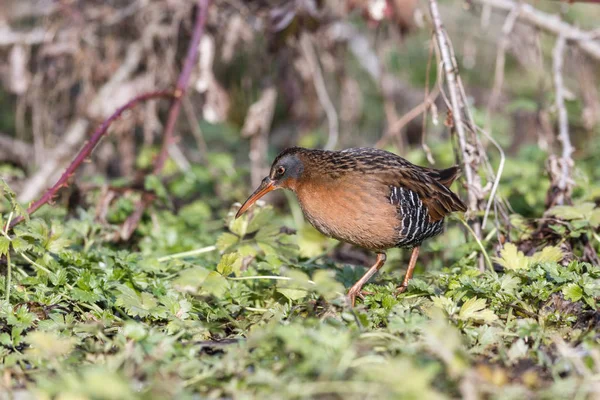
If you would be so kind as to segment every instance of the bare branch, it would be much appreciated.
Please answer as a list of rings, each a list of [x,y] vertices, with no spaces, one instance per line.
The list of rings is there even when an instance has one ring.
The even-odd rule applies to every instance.
[[[457,134],[460,148],[463,155],[465,177],[467,181],[468,189],[469,209],[473,211],[478,210],[478,199],[474,190],[472,190],[475,173],[471,161],[472,146],[468,145],[463,119],[463,105],[460,99],[460,94],[458,86],[457,70],[451,56],[450,50],[446,35],[443,27],[436,0],[429,0],[430,11],[434,25],[435,33],[442,60],[449,93],[453,120],[455,129]]]
[[[328,94],[325,84],[321,69],[319,65],[316,53],[311,40],[307,33],[303,33],[300,42],[301,50],[309,65],[318,99],[325,111],[328,120],[329,134],[327,142],[324,148],[327,150],[333,150],[337,144],[339,136],[339,125],[337,112]]]
[[[60,171],[66,164],[69,156],[75,152],[77,147],[83,142],[90,123],[88,118],[81,117],[71,123],[63,141],[52,152],[49,156],[45,157],[44,162],[37,171],[26,180],[23,185],[23,190],[19,195],[19,202],[29,202],[36,198],[47,188],[49,183],[59,175]],[[108,82],[106,82],[90,102],[87,108],[88,114],[101,120],[111,117],[114,113],[113,101],[115,92],[119,86],[123,85],[139,65],[142,55],[142,47],[137,41],[128,46],[127,56],[125,60]],[[36,127],[40,122],[34,118],[34,148],[43,142],[38,136]],[[109,110],[107,105],[111,105]]]
[[[432,92],[427,95],[423,102],[419,104],[406,113],[400,118],[393,122],[391,126],[387,130],[384,136],[376,143],[375,147],[383,147],[394,135],[399,135],[403,127],[405,126],[420,115],[428,110],[428,109],[438,96],[440,93],[440,87],[436,84]]]
[[[173,97],[172,91],[157,91],[141,95],[133,99],[126,104],[116,110],[108,119],[103,122],[93,134],[89,141],[85,145],[56,183],[49,189],[45,192],[43,196],[28,207],[27,213],[31,214],[38,210],[41,206],[51,201],[60,189],[67,186],[68,181],[77,169],[91,153],[100,140],[107,132],[112,122],[119,118],[124,112],[130,109],[139,103],[153,98],[166,97]],[[20,216],[12,220],[10,228],[21,222],[24,218]],[[84,131],[87,124],[84,119],[83,128],[77,128]]]
[[[175,93],[175,98],[170,108],[163,138],[163,145],[154,165],[154,173],[157,174],[161,172],[167,158],[169,147],[174,141],[173,137],[175,125],[181,106],[181,101],[187,90],[192,70],[197,61],[199,54],[199,48],[200,40],[204,32],[208,11],[211,0],[198,0],[197,4],[196,19],[192,36],[183,68],[177,82]]]
[[[541,11],[526,3],[520,3],[510,0],[474,0],[477,2],[486,5],[490,5],[495,8],[511,11],[518,6],[520,7],[519,19],[523,21],[552,33],[558,36],[562,36],[567,40],[572,41],[586,53],[595,59],[600,61],[600,43],[594,40],[597,36],[597,31],[587,32],[571,25],[561,20],[558,16]]]
[[[0,132],[0,160],[18,164],[24,167],[30,163],[34,153],[33,146],[30,144],[14,138]]]
[[[0,23],[0,47],[11,46],[17,44],[33,45],[42,43],[51,39],[52,36],[42,28],[34,28],[33,30],[26,32],[21,32],[13,31],[8,25]]]
[[[572,185],[571,170],[574,163],[572,156],[574,150],[569,136],[568,117],[564,100],[564,92],[565,92],[562,72],[563,68],[564,56],[566,44],[566,40],[564,36],[559,36],[556,42],[553,52],[553,73],[555,89],[556,104],[558,115],[558,122],[559,128],[558,139],[561,143],[562,147],[562,154],[559,160],[560,170],[560,174],[557,184],[559,191],[555,201],[556,204],[563,204],[569,201]]]
[[[505,164],[506,158],[505,154],[502,148],[498,143],[487,131],[482,129],[478,129],[478,131],[484,134],[497,149],[500,155],[500,160],[497,172],[495,177],[487,204],[485,209],[484,216],[482,222],[482,228],[486,228],[487,221],[492,204],[496,204],[494,201],[496,197],[497,190],[499,186],[500,180],[502,176]]]
[[[487,113],[487,118],[486,129],[490,131],[491,119],[491,114],[497,105],[498,99],[500,96],[504,79],[505,59],[506,53],[509,43],[509,38],[520,12],[520,6],[517,6],[509,13],[502,27],[502,35],[499,41],[497,51],[495,68],[493,89],[488,102]]]
[[[56,178],[61,168],[65,166],[69,157],[76,152],[78,146],[84,141],[89,125],[89,121],[84,118],[78,118],[71,123],[65,133],[60,145],[57,146],[45,155],[43,164],[36,173],[28,177],[23,184],[23,189],[18,196],[18,200],[23,203],[29,202],[39,196],[52,180]]]
[[[277,97],[277,92],[274,86],[264,88],[259,99],[249,107],[241,132],[243,138],[250,138],[250,151],[249,155],[251,168],[251,180],[252,186],[258,186],[265,175],[268,173],[269,167],[267,159],[268,145],[268,136],[271,126],[275,110]]]

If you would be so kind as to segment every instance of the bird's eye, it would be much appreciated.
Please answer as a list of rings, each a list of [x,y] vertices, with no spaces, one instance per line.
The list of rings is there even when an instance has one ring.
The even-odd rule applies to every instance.
[[[285,172],[285,167],[281,166],[277,168],[277,174],[278,176],[282,176]]]

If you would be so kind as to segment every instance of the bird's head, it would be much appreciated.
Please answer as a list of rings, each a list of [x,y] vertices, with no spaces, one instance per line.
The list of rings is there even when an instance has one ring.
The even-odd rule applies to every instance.
[[[283,151],[277,156],[272,165],[268,176],[264,178],[259,186],[249,198],[244,203],[238,211],[235,218],[239,217],[247,211],[255,202],[266,194],[274,190],[281,188],[285,188],[294,190],[304,171],[304,164],[301,159],[300,155],[305,149],[293,147]]]

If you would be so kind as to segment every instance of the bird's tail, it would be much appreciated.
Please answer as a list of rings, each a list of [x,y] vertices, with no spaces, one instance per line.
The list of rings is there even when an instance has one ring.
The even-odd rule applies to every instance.
[[[450,188],[453,182],[460,176],[461,172],[461,168],[457,165],[452,167],[444,169],[429,169],[428,174],[441,184],[445,186],[446,188]]]

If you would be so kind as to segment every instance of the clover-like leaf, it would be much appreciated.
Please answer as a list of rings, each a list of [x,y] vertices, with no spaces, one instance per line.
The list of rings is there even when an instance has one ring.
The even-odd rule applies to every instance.
[[[6,255],[8,253],[10,246],[11,242],[7,237],[1,236],[0,237],[0,256]]]
[[[496,257],[493,259],[508,270],[525,270],[529,268],[530,264],[529,258],[525,256],[523,252],[519,251],[515,245],[511,243],[506,243],[500,253],[500,257]]]
[[[221,297],[227,291],[229,287],[229,283],[225,277],[216,271],[211,271],[208,275],[202,284],[202,289],[216,297]]]
[[[124,307],[127,313],[132,316],[136,316],[145,317],[151,314],[151,313],[158,304],[156,299],[151,293],[143,292],[139,295],[131,288],[122,284],[117,287],[117,290],[121,293],[117,296],[116,305]]]
[[[231,274],[238,275],[240,271],[242,258],[239,253],[236,252],[232,253],[224,254],[221,258],[217,267],[217,271],[224,276],[227,276]]]
[[[481,298],[473,297],[466,301],[462,306],[457,317],[462,320],[474,320],[480,322],[486,323],[490,323],[498,319],[498,318],[491,309],[486,309],[486,300]]]
[[[561,249],[557,247],[553,246],[549,246],[544,248],[541,252],[536,252],[530,259],[535,263],[555,263],[559,262],[563,259],[564,255]]]
[[[580,301],[583,296],[583,289],[578,285],[574,283],[571,283],[562,288],[562,292],[566,299],[570,301],[575,302]]]
[[[232,247],[236,244],[237,244],[239,240],[238,236],[228,232],[223,232],[218,238],[216,242],[216,246],[219,251],[224,252]]]
[[[21,237],[16,237],[12,239],[12,246],[14,250],[18,253],[21,253],[29,250],[32,248],[32,244],[31,244],[27,241]]]

